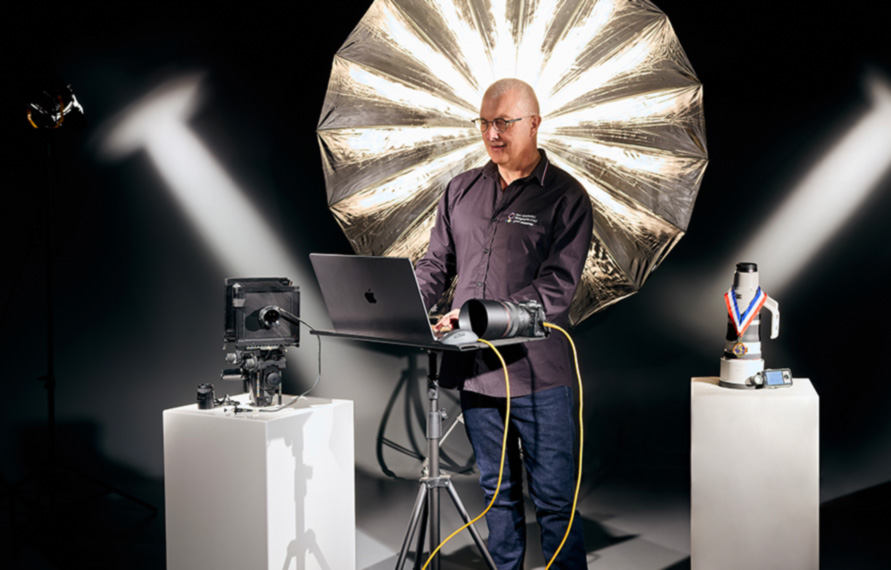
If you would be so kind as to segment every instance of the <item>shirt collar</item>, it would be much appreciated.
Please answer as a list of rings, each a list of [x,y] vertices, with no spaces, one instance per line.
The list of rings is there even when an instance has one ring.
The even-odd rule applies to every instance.
[[[541,186],[544,186],[549,166],[549,160],[544,149],[538,149],[541,157],[541,159],[534,170],[531,176],[536,178]]]
[[[519,180],[530,180],[534,178],[543,188],[546,179],[549,167],[549,160],[544,149],[539,148],[538,151],[540,153],[541,159],[536,166],[532,173],[527,177]],[[497,165],[490,160],[483,168],[483,173],[485,176],[497,179],[499,175],[497,169]]]

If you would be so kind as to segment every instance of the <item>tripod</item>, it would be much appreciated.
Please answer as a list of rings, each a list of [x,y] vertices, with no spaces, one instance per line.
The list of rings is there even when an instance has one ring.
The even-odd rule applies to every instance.
[[[444,351],[471,351],[483,349],[487,346],[480,342],[470,342],[457,345],[447,345],[430,340],[390,338],[353,333],[321,330],[313,330],[312,334],[344,339],[393,344],[425,349],[428,353],[428,377],[427,392],[428,406],[426,436],[428,449],[427,456],[428,470],[420,479],[418,493],[397,561],[396,570],[401,570],[407,556],[409,545],[419,529],[414,569],[419,570],[422,565],[423,544],[429,521],[429,547],[431,552],[440,544],[440,490],[445,488],[465,523],[469,523],[471,519],[451,482],[451,477],[440,473],[440,444],[442,436],[443,411],[439,407],[438,362],[439,354]],[[468,529],[490,570],[497,570],[495,563],[476,529],[471,524]],[[503,346],[540,340],[545,337],[511,337],[491,341],[488,345]],[[431,570],[440,570],[440,556],[438,552],[432,559]]]
[[[396,565],[396,570],[401,570],[407,556],[410,542],[419,528],[414,569],[418,570],[421,566],[423,558],[423,544],[429,518],[429,547],[432,552],[440,542],[440,489],[445,488],[464,522],[469,523],[471,519],[451,481],[451,477],[440,473],[439,454],[439,447],[442,430],[443,411],[439,407],[438,362],[439,351],[428,348],[428,379],[427,390],[428,408],[426,437],[428,445],[428,463],[427,474],[422,476],[419,481],[419,489]],[[496,570],[496,566],[475,526],[471,525],[467,528],[491,570]],[[431,563],[432,570],[440,570],[440,553],[436,553]]]

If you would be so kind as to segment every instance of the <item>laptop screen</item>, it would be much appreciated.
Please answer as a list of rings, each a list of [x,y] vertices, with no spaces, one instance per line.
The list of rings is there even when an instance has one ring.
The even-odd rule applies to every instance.
[[[310,258],[316,275],[334,328],[337,333],[360,335],[409,342],[428,342],[435,341],[411,262],[406,258],[329,254],[311,254]]]

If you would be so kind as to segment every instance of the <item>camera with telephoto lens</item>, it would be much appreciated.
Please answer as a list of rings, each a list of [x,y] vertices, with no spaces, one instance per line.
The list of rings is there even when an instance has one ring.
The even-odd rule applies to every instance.
[[[545,314],[541,303],[533,300],[518,302],[473,299],[467,301],[462,307],[459,314],[459,328],[472,330],[478,337],[490,340],[517,337],[545,337],[549,333],[543,324],[545,320]]]

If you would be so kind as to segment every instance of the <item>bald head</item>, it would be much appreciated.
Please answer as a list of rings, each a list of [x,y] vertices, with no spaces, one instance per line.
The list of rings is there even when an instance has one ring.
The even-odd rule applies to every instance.
[[[517,95],[517,102],[523,115],[539,115],[539,104],[535,93],[532,87],[522,80],[511,78],[506,78],[497,81],[488,87],[484,95],[484,100],[493,100],[498,99],[506,94],[511,93]]]

